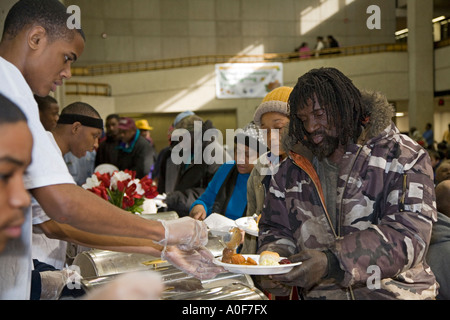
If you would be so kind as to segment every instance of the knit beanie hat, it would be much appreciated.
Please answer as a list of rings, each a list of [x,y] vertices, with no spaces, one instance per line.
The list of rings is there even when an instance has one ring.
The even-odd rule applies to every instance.
[[[188,110],[180,113],[176,116],[173,123],[174,128],[180,121],[188,116],[192,115],[196,115],[195,114],[194,112]]]
[[[189,115],[183,118],[174,126],[176,130],[177,129],[185,129],[189,131],[189,132],[193,132],[195,127],[194,124],[196,121],[200,121],[202,124],[203,126],[203,119],[200,117],[194,114],[195,115]]]
[[[256,110],[254,116],[254,123],[261,127],[261,118],[263,114],[270,112],[278,112],[287,116],[289,116],[288,104],[288,100],[291,92],[292,92],[293,88],[284,86],[275,89],[268,93],[264,98],[261,103]]]
[[[246,125],[242,130],[237,130],[234,140],[235,143],[242,143],[249,147],[258,151],[259,152],[264,151],[262,152],[267,152],[267,147],[265,143],[264,137],[259,127],[252,121]]]

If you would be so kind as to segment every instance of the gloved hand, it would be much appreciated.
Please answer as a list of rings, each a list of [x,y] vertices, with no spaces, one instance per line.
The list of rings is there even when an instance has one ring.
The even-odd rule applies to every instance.
[[[213,261],[214,257],[210,251],[204,247],[201,247],[196,250],[184,251],[175,246],[166,246],[161,254],[161,258],[167,261],[179,269],[201,280],[214,278],[218,274],[225,271],[225,269],[214,264]]]
[[[206,211],[203,205],[202,204],[198,204],[193,207],[189,214],[189,216],[193,218],[194,219],[202,221],[206,218]]]
[[[41,293],[40,300],[55,300],[59,299],[63,289],[68,283],[72,283],[74,279],[81,279],[81,277],[76,271],[68,269],[61,270],[47,271],[40,272],[41,282]]]
[[[161,274],[150,270],[146,271],[134,272],[122,274],[110,282],[98,288],[93,290],[86,295],[83,300],[159,300],[164,289],[164,285]]]
[[[326,255],[323,251],[307,249],[302,251],[299,253],[289,257],[290,262],[304,262],[300,265],[295,267],[289,272],[285,274],[275,275],[271,276],[272,280],[278,281],[284,285],[293,286],[298,286],[307,290],[308,290],[321,281],[322,278],[327,275],[328,270],[328,260]]]
[[[208,241],[208,234],[207,225],[202,221],[196,220],[190,217],[183,217],[175,220],[159,220],[165,229],[165,238],[157,243],[163,246],[172,245],[177,245],[182,250],[192,250],[206,245]]]

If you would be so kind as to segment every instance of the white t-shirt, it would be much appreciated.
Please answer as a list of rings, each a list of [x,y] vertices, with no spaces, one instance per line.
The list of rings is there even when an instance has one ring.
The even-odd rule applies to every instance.
[[[67,242],[62,240],[48,238],[40,228],[34,226],[45,222],[51,220],[34,197],[32,197],[31,208],[32,206],[32,223],[33,227],[32,240],[32,258],[48,264],[60,270],[65,267],[67,246]],[[52,133],[47,131],[49,137],[55,148],[60,156],[63,157],[62,153],[57,144]]]
[[[74,180],[70,174],[63,159],[54,147],[40,121],[38,107],[31,90],[20,71],[11,63],[0,57],[0,93],[19,106],[28,119],[28,125],[33,136],[32,162],[28,169],[28,173],[24,180],[26,190],[56,184],[74,184]],[[20,238],[9,241],[4,251],[0,253],[0,300],[14,299],[19,300],[28,300],[30,296],[31,273],[32,267],[31,242],[32,229],[31,222],[31,206],[26,213],[26,220],[22,228],[22,234]]]

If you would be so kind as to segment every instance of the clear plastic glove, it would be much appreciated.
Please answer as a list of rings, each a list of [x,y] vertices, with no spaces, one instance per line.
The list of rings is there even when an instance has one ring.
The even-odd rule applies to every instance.
[[[64,270],[46,271],[40,272],[41,282],[41,293],[40,300],[55,300],[59,299],[63,289],[68,283],[72,283],[74,279],[81,279],[81,277],[78,273],[73,270],[67,269],[62,269]]]
[[[202,221],[196,220],[190,217],[183,217],[175,220],[159,220],[165,229],[165,238],[157,243],[163,246],[172,245],[176,245],[183,250],[192,250],[206,245],[208,241],[208,232],[207,225]]]
[[[159,300],[164,289],[164,284],[162,280],[162,277],[158,272],[150,271],[134,272],[119,275],[115,279],[99,288],[95,289],[87,294],[82,300]]]
[[[210,251],[204,247],[201,247],[196,250],[184,251],[175,246],[166,246],[161,254],[161,258],[167,261],[179,269],[201,280],[214,278],[219,273],[225,272],[225,269],[213,263],[214,257]]]
[[[285,274],[271,276],[272,280],[278,281],[289,286],[297,286],[308,290],[321,281],[323,277],[327,275],[328,269],[328,259],[325,253],[321,251],[307,249],[309,250],[304,250],[299,253],[289,257],[290,262],[304,262],[300,265],[295,267],[289,272]]]

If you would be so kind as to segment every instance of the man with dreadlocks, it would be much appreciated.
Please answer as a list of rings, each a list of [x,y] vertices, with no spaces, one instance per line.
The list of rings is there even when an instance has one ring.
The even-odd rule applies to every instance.
[[[299,78],[289,98],[290,118],[289,134],[309,147],[314,156],[311,162],[302,156],[291,152],[288,160],[281,163],[278,173],[272,177],[259,227],[259,252],[267,250],[275,251],[291,260],[304,262],[285,275],[275,275],[261,282],[266,289],[276,294],[286,294],[286,289],[297,286],[304,299],[435,299],[438,287],[434,275],[424,260],[430,240],[432,226],[437,216],[431,163],[426,151],[406,135],[401,134],[392,121],[393,109],[384,96],[377,92],[359,92],[350,79],[334,68],[321,68],[312,70]]]

